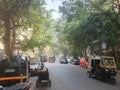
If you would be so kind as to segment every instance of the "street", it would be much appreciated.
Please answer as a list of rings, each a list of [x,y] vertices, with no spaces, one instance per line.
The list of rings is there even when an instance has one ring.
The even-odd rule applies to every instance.
[[[117,79],[116,84],[114,85],[108,82],[104,82],[100,80],[93,78],[89,78],[86,73],[86,70],[78,65],[65,64],[61,64],[57,61],[54,63],[45,63],[45,66],[48,67],[50,75],[52,85],[51,88],[46,86],[47,87],[38,87],[37,89],[35,85],[37,77],[31,77],[30,80],[32,84],[32,90],[120,90],[120,79]]]

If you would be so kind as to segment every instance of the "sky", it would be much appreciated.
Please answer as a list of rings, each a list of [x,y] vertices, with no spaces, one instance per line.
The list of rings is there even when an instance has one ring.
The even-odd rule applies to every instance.
[[[58,12],[59,10],[59,5],[61,5],[62,1],[60,0],[46,0],[47,6],[46,4],[46,8],[49,10],[50,9],[54,9],[56,11],[52,13],[52,16],[55,20],[59,18],[60,17],[60,13]]]

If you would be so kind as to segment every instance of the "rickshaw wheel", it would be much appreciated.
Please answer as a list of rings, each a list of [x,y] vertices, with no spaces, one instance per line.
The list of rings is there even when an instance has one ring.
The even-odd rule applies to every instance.
[[[110,79],[111,84],[116,84],[116,79],[114,78],[115,79]]]
[[[112,84],[116,85],[114,84],[116,84],[116,80],[112,80],[111,83]]]
[[[51,80],[48,80],[48,86],[51,87]]]
[[[40,86],[39,85],[39,81],[37,79],[36,81],[36,87]]]

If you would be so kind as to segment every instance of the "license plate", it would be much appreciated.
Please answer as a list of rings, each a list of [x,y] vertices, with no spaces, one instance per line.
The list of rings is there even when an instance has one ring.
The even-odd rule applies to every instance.
[[[6,68],[5,73],[11,73],[15,72],[15,69],[7,69]]]
[[[47,80],[43,80],[40,82],[49,82]]]

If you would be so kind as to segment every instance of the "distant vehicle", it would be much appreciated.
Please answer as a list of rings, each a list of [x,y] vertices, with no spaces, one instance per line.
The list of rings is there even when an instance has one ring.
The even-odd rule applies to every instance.
[[[37,58],[30,58],[29,62],[30,60],[30,74],[32,75],[36,75],[38,70],[42,70],[44,66],[44,63],[39,60],[41,59]]]
[[[54,63],[55,61],[55,57],[54,56],[50,56],[48,60],[49,63]]]
[[[23,88],[22,86],[26,86],[26,88],[30,88],[29,75],[29,65],[28,60],[26,56],[16,56],[12,58],[7,58],[2,60],[1,62],[0,60],[0,85],[1,85],[0,87],[1,89],[4,90],[13,90],[14,89],[3,89],[1,88],[8,87],[6,88],[11,88],[13,86],[21,85],[21,87],[21,88]],[[22,90],[24,90],[23,89],[20,89],[18,90]],[[25,90],[29,90],[28,89],[24,89]],[[14,90],[17,90],[15,88]],[[22,83],[24,84],[21,84]]]
[[[92,57],[88,59],[88,64],[87,73],[89,77],[92,77],[93,76],[97,78],[101,78],[103,80],[107,80],[108,79],[114,81],[115,81],[117,72],[117,68],[114,57],[106,56],[94,56],[96,57]]]
[[[75,65],[79,65],[80,60],[77,56],[76,58],[72,58],[70,61],[70,63]]]
[[[67,60],[69,64],[71,59],[69,57]]]
[[[81,58],[80,61],[80,66],[87,68],[88,64],[87,60],[85,58]]]
[[[44,56],[40,56],[40,61],[43,62],[47,62],[48,61],[48,57],[46,55]]]
[[[63,64],[68,64],[68,61],[66,57],[60,57],[60,58],[59,62]]]

